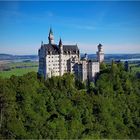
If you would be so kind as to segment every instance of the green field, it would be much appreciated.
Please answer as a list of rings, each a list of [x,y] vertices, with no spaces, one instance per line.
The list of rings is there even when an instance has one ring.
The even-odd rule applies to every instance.
[[[18,69],[20,68],[13,69],[9,71],[2,71],[0,72],[0,76],[3,77],[8,78],[12,76],[12,75],[21,76],[29,72],[33,72],[31,71],[37,72],[38,68],[39,67],[34,67],[30,68],[26,68]]]
[[[33,72],[31,71],[37,72],[38,70],[38,62],[15,62],[13,63],[14,62],[6,64],[7,66],[11,68],[11,70],[5,71],[0,71],[0,75],[1,77],[8,78],[12,76],[13,75],[17,76],[21,76],[29,72]],[[24,67],[22,68],[17,68],[19,67]]]
[[[132,63],[128,65],[130,66],[128,67],[131,67],[131,70],[133,73],[140,72],[140,68],[139,63]]]
[[[140,67],[133,67],[132,70],[132,72],[137,73],[135,72],[140,72]]]
[[[36,67],[34,66],[38,67],[38,62],[11,62],[13,63],[9,63],[9,66],[13,68],[16,68],[18,66],[32,66]]]

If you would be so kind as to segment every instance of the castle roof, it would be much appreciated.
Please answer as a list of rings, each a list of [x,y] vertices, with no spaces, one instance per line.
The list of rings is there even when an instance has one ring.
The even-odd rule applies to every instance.
[[[56,55],[54,54],[59,54],[60,52],[59,45],[55,44],[44,44],[44,46],[48,54],[51,54],[49,53]],[[77,45],[63,45],[63,54],[67,54],[72,53],[70,54],[75,54],[79,53],[79,50]]]
[[[48,33],[53,34],[52,28],[50,28],[50,32]]]
[[[78,51],[79,50],[77,45],[63,45],[63,50],[65,51],[69,51],[73,52],[74,51]]]

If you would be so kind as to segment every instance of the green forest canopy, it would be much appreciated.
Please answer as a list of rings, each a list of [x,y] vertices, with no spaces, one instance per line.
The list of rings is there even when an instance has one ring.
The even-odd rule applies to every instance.
[[[102,138],[140,138],[140,78],[139,74],[134,75],[129,72],[125,71],[123,66],[120,62],[119,64],[112,63],[111,67],[102,66],[102,70],[98,77],[96,83],[90,83],[87,87],[85,84],[75,80],[74,76],[70,74],[66,74],[61,77],[53,77],[49,79],[45,80],[38,78],[36,73],[34,72],[29,73],[23,76],[13,76],[9,79],[0,78],[0,106],[1,110],[0,131],[0,138],[4,138],[8,139],[12,138],[19,139],[31,139],[52,138],[50,139],[59,138],[64,139],[68,138],[83,139],[89,138],[93,139]]]

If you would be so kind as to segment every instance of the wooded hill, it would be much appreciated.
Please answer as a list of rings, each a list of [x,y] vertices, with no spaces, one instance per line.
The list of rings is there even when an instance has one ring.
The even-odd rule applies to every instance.
[[[95,84],[91,82],[87,87],[85,84],[75,80],[74,75],[66,74],[62,77],[53,77],[45,81],[41,78],[38,78],[36,72],[29,73],[23,76],[13,76],[9,79],[0,78],[0,106],[1,110],[0,131],[0,139],[9,139],[13,138],[18,139],[40,139],[44,138],[57,139],[81,139],[88,138],[92,139],[103,138],[116,138],[114,139],[140,138],[140,74],[138,73],[134,75],[124,70],[123,64],[116,64],[112,63],[111,67],[108,67],[104,64],[101,66],[102,70]]]

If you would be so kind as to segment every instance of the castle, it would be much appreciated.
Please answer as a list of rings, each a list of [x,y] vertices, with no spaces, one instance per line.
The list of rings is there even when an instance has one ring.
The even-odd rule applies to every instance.
[[[38,73],[44,77],[45,79],[54,76],[61,76],[65,73],[71,73],[75,74],[75,77],[81,81],[87,81],[85,80],[94,81],[95,79],[95,77],[98,72],[99,74],[100,68],[100,63],[104,61],[104,54],[103,49],[101,44],[98,45],[98,50],[96,54],[97,54],[97,60],[95,61],[88,60],[86,53],[85,56],[81,58],[80,57],[80,53],[79,49],[77,45],[63,45],[61,38],[58,45],[54,43],[54,38],[53,33],[51,28],[49,34],[48,38],[49,42],[48,44],[43,44],[43,42],[41,43],[41,47],[38,51],[39,59],[39,66]]]

